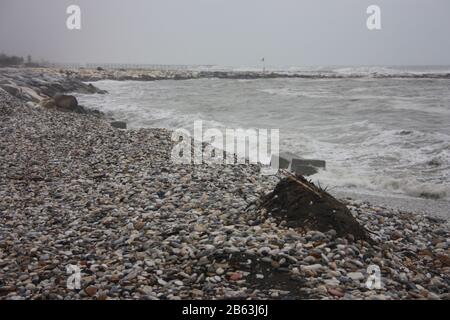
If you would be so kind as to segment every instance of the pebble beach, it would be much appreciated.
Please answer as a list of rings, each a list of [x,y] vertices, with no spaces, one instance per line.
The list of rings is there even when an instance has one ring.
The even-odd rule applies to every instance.
[[[46,102],[56,91],[107,94],[79,80],[95,80],[100,71],[91,74],[40,69],[28,71],[9,69],[3,73],[0,68],[0,81],[8,90],[0,90],[0,299],[171,299],[349,299],[450,299],[450,240],[448,222],[433,216],[374,206],[366,202],[343,199],[358,222],[370,232],[374,244],[336,236],[336,232],[303,231],[291,228],[257,205],[260,198],[274,189],[282,175],[270,176],[261,175],[259,165],[175,165],[170,160],[172,147],[171,132],[165,129],[120,130],[111,126],[111,120],[94,111],[66,112],[45,107]],[[67,268],[70,264],[81,269],[81,288],[69,290]],[[372,264],[381,270],[381,288],[367,288],[368,268]],[[160,80],[167,75],[158,73],[154,80]],[[170,77],[184,79],[170,71]]]

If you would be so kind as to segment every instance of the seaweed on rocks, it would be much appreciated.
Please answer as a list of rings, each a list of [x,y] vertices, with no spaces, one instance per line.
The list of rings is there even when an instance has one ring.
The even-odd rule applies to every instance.
[[[261,204],[272,216],[286,221],[289,227],[304,229],[305,231],[314,230],[325,232],[334,229],[339,237],[346,237],[350,235],[356,240],[364,240],[373,243],[366,229],[358,223],[347,207],[324,190],[316,186],[311,182],[299,175],[294,175],[288,173],[288,175],[280,181],[272,192],[263,197]]]

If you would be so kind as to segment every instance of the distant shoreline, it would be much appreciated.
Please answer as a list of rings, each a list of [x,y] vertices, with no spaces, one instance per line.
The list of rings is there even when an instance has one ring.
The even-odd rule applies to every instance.
[[[192,70],[188,68],[184,69],[138,69],[110,68],[108,69],[100,67],[94,68],[69,68],[47,67],[34,68],[26,67],[16,68],[6,67],[0,69],[4,72],[19,70],[26,72],[51,74],[85,82],[93,82],[101,80],[134,81],[182,80],[205,79],[257,80],[262,79],[307,79],[311,80],[318,79],[363,79],[367,78],[382,79],[391,79],[395,78],[406,79],[450,79],[450,72],[412,72],[404,71],[392,72],[372,71],[352,73],[340,73],[332,71],[264,71],[214,70]]]

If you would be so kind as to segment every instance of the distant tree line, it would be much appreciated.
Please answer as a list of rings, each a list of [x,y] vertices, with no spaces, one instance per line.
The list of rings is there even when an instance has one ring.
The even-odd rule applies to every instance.
[[[0,54],[0,66],[7,66],[22,65],[24,61],[25,60],[21,57],[15,56],[9,56],[5,54],[1,53]]]

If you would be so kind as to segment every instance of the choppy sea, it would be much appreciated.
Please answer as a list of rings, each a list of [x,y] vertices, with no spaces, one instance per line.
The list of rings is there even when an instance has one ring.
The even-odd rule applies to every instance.
[[[392,199],[398,199],[402,206],[416,203],[412,209],[423,206],[424,210],[436,210],[448,217],[450,197],[450,79],[435,79],[433,75],[450,73],[450,67],[436,67],[396,68],[390,67],[290,68],[276,70],[291,73],[302,73],[311,77],[303,78],[259,79],[255,80],[207,79],[177,81],[171,80],[149,82],[131,81],[99,81],[94,84],[110,93],[105,95],[79,95],[80,103],[113,114],[116,118],[127,121],[131,128],[151,127],[180,128],[192,129],[195,120],[203,120],[204,127],[227,128],[280,129],[280,149],[296,153],[301,157],[326,160],[327,168],[310,178],[328,188],[332,193],[366,195],[392,205]],[[205,68],[211,70],[230,70],[217,67]]]

